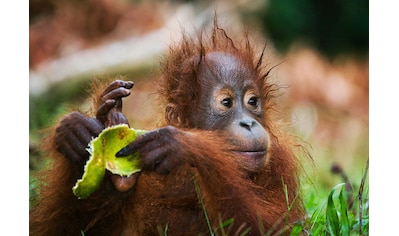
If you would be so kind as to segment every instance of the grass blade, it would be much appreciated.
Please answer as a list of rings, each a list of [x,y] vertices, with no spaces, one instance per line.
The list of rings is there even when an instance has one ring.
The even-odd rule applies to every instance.
[[[209,229],[210,233],[211,236],[214,236],[214,233],[208,216],[203,200],[201,193],[200,188],[195,178],[194,179],[195,188],[197,195],[197,196],[200,202],[203,209],[204,215]]]
[[[359,190],[358,196],[359,202],[359,235],[363,235],[362,223],[363,221],[363,193],[364,187],[368,172],[369,168],[369,160],[367,160],[367,163],[365,172],[362,178],[361,183]],[[367,224],[366,228],[368,229],[368,218],[367,220]]]
[[[341,235],[346,236],[348,235],[349,236],[350,231],[350,227],[349,222],[347,208],[347,202],[345,197],[344,196],[344,188],[342,188],[339,196],[340,206],[341,204],[340,211],[341,230]]]
[[[328,198],[326,214],[326,220],[327,232],[331,235],[336,236],[334,235],[339,235],[340,231],[340,226],[339,219],[337,213],[337,212],[333,199],[333,197],[335,190],[345,184],[346,183],[342,183],[337,185],[330,191]]]

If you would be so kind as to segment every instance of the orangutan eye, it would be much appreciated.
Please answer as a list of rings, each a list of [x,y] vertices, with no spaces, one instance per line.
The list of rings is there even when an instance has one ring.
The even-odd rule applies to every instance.
[[[224,98],[221,102],[222,105],[228,108],[231,108],[233,104],[232,99],[230,98]]]
[[[234,94],[230,89],[224,88],[220,90],[214,95],[215,107],[216,108],[218,112],[226,112],[230,110],[235,106],[236,100],[235,101],[236,98]]]
[[[258,106],[258,98],[256,97],[252,97],[248,100],[248,104],[253,107],[254,107],[254,108]]]

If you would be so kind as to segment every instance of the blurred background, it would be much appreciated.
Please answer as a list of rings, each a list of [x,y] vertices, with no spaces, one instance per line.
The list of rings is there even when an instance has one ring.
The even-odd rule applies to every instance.
[[[266,42],[269,65],[281,64],[271,73],[274,80],[283,87],[279,102],[292,125],[292,131],[303,140],[314,162],[303,161],[309,179],[314,184],[312,190],[322,194],[343,181],[341,176],[333,173],[331,169],[338,166],[343,169],[353,186],[359,186],[368,160],[369,144],[369,6],[367,0],[333,0],[326,2],[314,0],[244,0],[236,1],[220,0],[216,1],[106,0],[29,0],[29,146],[30,154],[29,169],[31,174],[45,166],[46,158],[37,150],[43,136],[42,130],[54,124],[58,116],[66,113],[71,106],[84,111],[88,110],[87,90],[93,78],[103,79],[121,75],[135,83],[131,96],[124,100],[124,111],[132,127],[146,129],[154,128],[160,111],[154,105],[154,80],[157,76],[159,60],[168,53],[168,45],[179,41],[182,30],[189,33],[194,29],[212,24],[215,10],[222,27],[232,32],[248,31],[253,43],[261,50]],[[30,180],[30,189],[34,189],[36,183]]]

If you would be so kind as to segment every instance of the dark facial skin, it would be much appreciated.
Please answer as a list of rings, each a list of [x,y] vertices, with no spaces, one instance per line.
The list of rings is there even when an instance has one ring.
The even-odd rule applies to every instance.
[[[231,141],[236,147],[235,151],[248,158],[254,167],[259,166],[260,168],[265,161],[268,142],[268,133],[257,119],[262,120],[264,116],[261,104],[259,92],[255,83],[253,74],[238,61],[235,57],[222,53],[215,52],[207,54],[200,68],[198,75],[205,83],[201,84],[203,93],[201,94],[199,106],[195,108],[192,114],[192,119],[194,127],[201,129],[212,130],[222,130],[228,132]],[[206,113],[208,116],[197,115]]]

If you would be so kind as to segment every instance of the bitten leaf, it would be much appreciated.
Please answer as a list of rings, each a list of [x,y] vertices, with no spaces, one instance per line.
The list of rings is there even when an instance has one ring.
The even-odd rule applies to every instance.
[[[88,198],[93,192],[99,188],[103,179],[106,169],[115,174],[123,176],[129,176],[137,172],[141,171],[142,165],[138,153],[134,153],[125,157],[116,157],[115,154],[124,147],[136,139],[140,135],[148,131],[129,128],[126,124],[121,124],[106,128],[100,133],[98,137],[92,140],[89,144],[88,150],[91,155],[84,168],[84,173],[81,179],[78,180],[73,188],[73,192],[78,198],[83,199]]]

